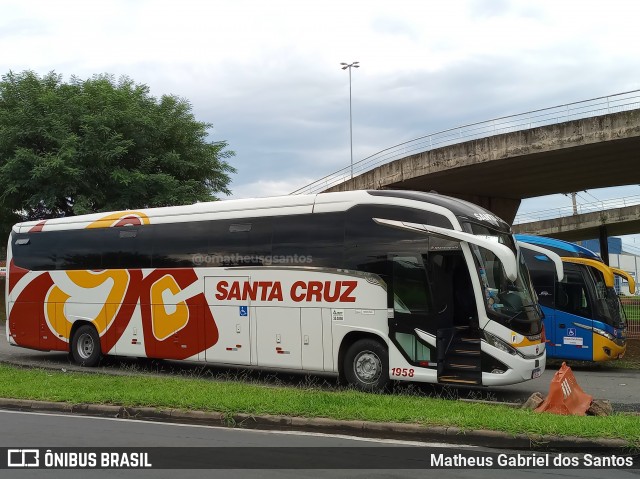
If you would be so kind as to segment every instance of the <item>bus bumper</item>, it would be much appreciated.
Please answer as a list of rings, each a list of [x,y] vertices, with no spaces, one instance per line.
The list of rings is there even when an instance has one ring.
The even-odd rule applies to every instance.
[[[546,351],[536,358],[525,358],[518,355],[512,355],[487,344],[483,341],[482,346],[482,351],[511,366],[503,372],[498,373],[490,372],[482,372],[482,384],[485,386],[497,386],[514,384],[538,378],[542,375],[546,367]]]

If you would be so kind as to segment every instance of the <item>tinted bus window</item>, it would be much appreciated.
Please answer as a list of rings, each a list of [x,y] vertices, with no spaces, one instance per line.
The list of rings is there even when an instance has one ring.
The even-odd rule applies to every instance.
[[[102,255],[104,247],[103,240],[106,233],[105,229],[94,229],[71,230],[52,233],[58,236],[58,254],[57,269],[62,270],[95,269],[102,269]]]
[[[14,261],[18,267],[30,270],[55,270],[58,256],[57,249],[59,236],[54,232],[40,232],[30,234],[13,234],[12,239],[13,244],[12,248]]]
[[[206,256],[208,252],[208,241],[212,230],[210,222],[188,222],[184,223],[160,224],[142,227],[145,231],[149,231],[150,240],[152,244],[152,268],[165,268],[206,266]]]
[[[521,252],[524,256],[526,263],[528,267],[532,282],[540,304],[551,308],[555,308],[555,288],[556,276],[555,265],[547,256],[522,248]]]
[[[428,287],[425,270],[420,257],[406,256],[395,256],[393,259],[393,279],[394,309],[399,312],[404,312],[413,314],[418,313],[426,314],[429,309]]]
[[[150,244],[149,237],[151,233],[147,227],[122,227],[100,228],[100,242],[94,247],[99,251],[103,251],[102,260],[102,269],[127,269],[146,268],[151,267],[151,249],[144,249],[145,244]]]
[[[249,218],[236,220],[225,220],[208,222],[209,248],[209,263],[205,266],[261,266],[266,265],[271,254],[272,218]]]
[[[344,213],[328,213],[324,214],[299,215],[273,218],[274,229],[273,234],[273,263],[285,263],[289,265],[337,268],[343,267],[344,255]]]
[[[427,212],[407,208],[371,205],[353,207],[347,212],[346,225],[346,239],[345,252],[347,260],[347,267],[364,271],[377,272],[371,269],[377,269],[380,261],[386,261],[388,252],[413,252],[424,255],[428,250],[428,236],[421,233],[414,233],[374,223],[373,218],[378,218],[428,224],[443,227],[451,227],[451,223],[443,216]]]
[[[565,280],[558,284],[556,307],[560,310],[575,315],[587,317],[592,317],[591,308],[589,302],[589,294],[583,276],[578,272],[565,272]]]

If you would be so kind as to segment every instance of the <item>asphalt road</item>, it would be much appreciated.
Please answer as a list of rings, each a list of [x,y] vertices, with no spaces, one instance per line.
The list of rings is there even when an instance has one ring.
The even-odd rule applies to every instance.
[[[130,358],[106,358],[98,368],[80,368],[70,363],[66,353],[54,352],[41,352],[10,346],[5,339],[5,325],[0,323],[0,361],[5,361],[39,367],[49,367],[57,369],[92,371],[113,374],[129,374],[133,373],[195,375],[199,377],[224,379],[237,378],[277,385],[289,385],[312,384],[333,388],[337,387],[335,378],[326,376],[309,376],[301,374],[223,367],[206,366],[198,363],[189,363],[174,361],[164,361],[142,360]],[[598,399],[610,400],[616,411],[640,412],[640,370],[619,369],[604,364],[589,366],[580,363],[572,369],[579,384],[585,392]],[[524,402],[533,392],[539,392],[546,396],[552,378],[558,366],[551,366],[537,379],[514,385],[488,388],[472,388],[418,384],[399,384],[399,391],[409,389],[420,394],[455,399],[464,399],[487,400],[507,402]]]
[[[459,477],[481,479],[512,478],[515,469],[522,478],[539,478],[541,474],[551,478],[600,478],[604,471],[598,470],[567,468],[560,470],[547,469],[543,470],[515,468],[503,469],[442,469],[426,471],[420,467],[430,463],[431,454],[487,456],[514,452],[456,445],[361,439],[341,436],[301,433],[284,433],[276,431],[254,431],[113,419],[0,410],[0,448],[38,448],[42,465],[46,448],[69,448],[74,452],[88,451],[80,448],[100,448],[104,451],[114,451],[118,448],[126,448],[130,451],[143,452],[143,448],[163,448],[150,450],[149,463],[175,464],[186,468],[179,470],[158,469],[142,470],[0,470],[1,477],[26,477],[67,478],[92,476],[97,478],[128,477],[157,478],[166,477],[186,479],[202,477],[262,478],[305,477],[332,478],[422,478],[433,473],[444,479]],[[412,469],[373,469],[368,466],[377,461],[403,464],[406,456],[412,457]],[[617,469],[615,478],[636,477],[635,471]],[[218,467],[224,462],[237,464],[233,469],[210,469],[211,462]],[[316,469],[301,468],[307,461],[315,463]],[[336,468],[331,469],[326,466],[353,467],[354,463],[361,466],[353,469]],[[206,456],[199,455],[202,447],[227,449],[206,449]],[[184,458],[197,457],[192,463]],[[199,469],[186,469],[196,464]],[[268,468],[255,469],[259,464]]]

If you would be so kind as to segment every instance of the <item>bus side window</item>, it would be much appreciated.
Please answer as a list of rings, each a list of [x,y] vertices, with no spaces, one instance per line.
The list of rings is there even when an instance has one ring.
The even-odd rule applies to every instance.
[[[152,268],[168,268],[202,266],[218,266],[214,264],[207,264],[206,257],[208,250],[209,237],[212,232],[211,225],[215,222],[186,222],[182,223],[161,224],[145,226],[144,230],[149,229],[150,233],[153,253],[152,258]]]
[[[553,308],[557,307],[556,303],[556,290],[555,285],[556,279],[556,275],[554,263],[545,255],[529,250],[521,249],[521,254],[523,254],[535,291],[537,295],[539,304],[546,307]],[[558,296],[557,300],[561,303],[567,303]]]
[[[103,238],[107,232],[105,227],[93,229],[75,230],[55,232],[58,236],[57,247],[58,256],[56,264],[58,270],[95,270],[102,269],[102,258],[104,251]]]
[[[344,213],[319,213],[317,214],[274,217],[273,246],[273,261],[290,265],[336,268],[344,268]]]
[[[558,283],[558,297],[563,299],[566,295],[566,305],[562,305],[563,301],[558,301],[557,309],[575,315],[592,318],[592,314],[588,299],[588,294],[583,277],[578,273],[569,272],[568,274],[565,274],[565,281]]]
[[[450,328],[456,325],[475,325],[478,317],[472,283],[467,265],[458,243],[447,242],[447,245],[438,239],[435,243],[437,248],[443,248],[440,250],[430,251],[428,257],[429,280],[433,297],[435,315],[438,328]],[[430,247],[432,239],[430,237]]]
[[[209,248],[209,257],[212,261],[203,266],[262,266],[270,264],[270,257],[272,253],[272,218],[267,217],[263,218],[250,218],[238,220],[227,220],[208,222]]]
[[[13,250],[14,259],[17,266],[35,271],[52,270],[74,270],[101,269],[102,259],[100,230],[72,230],[68,231],[38,232],[25,235],[15,235]],[[15,242],[19,240],[24,240],[21,245]]]
[[[430,297],[428,299],[428,286],[424,267],[421,260],[413,256],[400,256],[393,257],[393,281],[394,307],[395,311],[410,314],[427,314],[429,310]]]
[[[26,269],[35,271],[42,270],[55,270],[58,254],[57,248],[58,238],[55,232],[39,232],[28,234],[14,234],[12,237],[13,245],[12,249],[13,253],[13,258],[16,266]]]
[[[102,259],[102,269],[128,269],[147,268],[151,266],[151,252],[147,249],[141,248],[139,244],[149,235],[149,230],[144,227],[114,227],[95,229],[100,232],[100,248],[103,252]]]
[[[438,252],[430,252],[428,256],[429,263],[429,276],[434,302],[434,308],[438,322],[438,328],[445,327],[451,327],[453,320],[453,300],[452,277],[453,269],[448,260],[448,255]]]
[[[402,231],[375,223],[372,218],[389,219],[428,224],[444,227],[451,227],[451,223],[443,216],[434,213],[402,207],[378,205],[359,205],[348,210],[346,214],[345,229],[345,267],[377,274],[387,283],[391,273],[391,266],[388,262],[388,254],[392,251],[400,251],[421,255],[427,252],[428,246],[427,238],[424,234]],[[390,295],[388,307],[393,308],[393,299]]]

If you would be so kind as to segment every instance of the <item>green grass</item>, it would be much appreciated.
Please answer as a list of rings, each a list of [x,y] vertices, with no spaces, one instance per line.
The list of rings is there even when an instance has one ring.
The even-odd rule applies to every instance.
[[[233,381],[218,381],[194,378],[135,376],[119,376],[26,369],[0,364],[0,397],[55,401],[74,403],[91,403],[216,411],[227,414],[240,413],[332,418],[336,419],[415,423],[426,425],[455,426],[467,429],[483,429],[534,435],[544,434],[577,436],[589,438],[622,438],[633,446],[640,446],[640,417],[618,414],[607,417],[571,417],[536,413],[504,406],[473,403],[411,395],[363,393],[351,390],[330,391],[303,387],[272,387]]]

